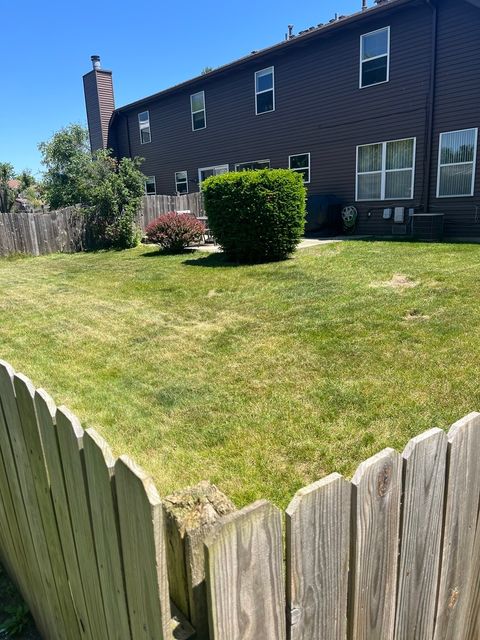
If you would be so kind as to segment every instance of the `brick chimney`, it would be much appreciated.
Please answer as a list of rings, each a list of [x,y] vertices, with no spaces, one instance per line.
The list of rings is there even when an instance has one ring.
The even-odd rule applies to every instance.
[[[93,69],[83,77],[84,91],[88,125],[91,150],[93,152],[99,149],[105,149],[107,146],[108,134],[108,128],[111,117],[115,108],[112,78],[112,72],[101,69],[100,58],[97,54],[91,57]]]

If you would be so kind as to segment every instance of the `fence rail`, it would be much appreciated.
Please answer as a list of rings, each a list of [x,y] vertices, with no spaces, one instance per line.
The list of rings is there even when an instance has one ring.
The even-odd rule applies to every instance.
[[[17,253],[23,253],[37,256],[57,252],[75,253],[86,249],[86,235],[85,218],[81,210],[76,207],[69,207],[64,209],[45,213],[35,212],[0,213],[0,256],[6,256]],[[161,214],[171,211],[189,210],[196,216],[203,214],[203,202],[201,193],[196,193],[180,196],[147,196],[143,197],[136,222],[143,232],[149,223]]]
[[[200,517],[201,503],[189,492],[191,512],[181,525],[186,506],[183,493],[161,500],[151,479],[125,455],[116,460],[104,440],[92,429],[83,430],[78,420],[65,408],[57,408],[49,396],[4,362],[0,362],[0,559],[26,599],[44,639],[126,640],[130,639],[267,640],[477,640],[480,636],[480,414],[474,412],[453,425],[447,434],[434,428],[410,440],[402,455],[388,448],[362,463],[350,482],[335,473],[297,492],[286,511],[286,536],[282,534],[283,515],[265,499],[236,511],[229,501],[209,491],[203,494],[205,510]],[[188,623],[198,619],[196,630]]]

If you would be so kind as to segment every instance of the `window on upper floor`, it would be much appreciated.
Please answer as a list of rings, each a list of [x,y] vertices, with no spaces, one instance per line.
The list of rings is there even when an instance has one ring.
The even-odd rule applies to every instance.
[[[270,112],[275,110],[274,72],[274,66],[255,72],[255,89],[256,111],[256,115]]]
[[[440,133],[438,174],[437,181],[437,197],[450,197],[473,196],[474,192],[476,159],[477,151],[478,128]]]
[[[390,27],[387,27],[361,36],[360,69],[360,88],[366,87],[386,82],[389,80],[390,45]]]
[[[413,199],[416,138],[405,139],[358,146],[357,150],[357,164],[356,197],[357,201]]]
[[[259,161],[255,161],[240,163],[235,164],[235,171],[244,171],[255,170],[266,169],[270,168],[270,160],[263,160]]]
[[[175,182],[176,190],[177,194],[188,194],[188,175],[187,171],[180,171],[175,173]]]
[[[146,195],[156,195],[156,180],[155,176],[150,176],[145,179],[145,191]]]
[[[304,183],[310,183],[310,153],[305,153],[303,154],[297,154],[289,156],[289,168],[294,171],[301,173],[303,177]]]
[[[139,130],[140,136],[140,140],[141,144],[151,143],[151,135],[150,124],[149,111],[145,111],[138,114]]]
[[[192,129],[194,131],[206,128],[206,119],[205,96],[205,92],[201,91],[194,94],[190,95],[191,107]]]

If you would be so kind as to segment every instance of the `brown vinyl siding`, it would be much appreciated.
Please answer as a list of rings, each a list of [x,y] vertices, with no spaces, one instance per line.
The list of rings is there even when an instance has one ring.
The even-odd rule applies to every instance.
[[[221,73],[196,79],[187,85],[117,111],[112,124],[117,154],[146,158],[142,169],[146,175],[156,175],[157,193],[175,193],[175,171],[188,170],[190,192],[198,189],[198,168],[228,164],[233,171],[235,163],[269,159],[272,167],[288,167],[289,154],[311,153],[309,194],[334,194],[346,204],[355,204],[359,211],[359,232],[383,235],[392,233],[392,221],[382,220],[383,208],[395,205],[420,209],[426,202],[424,174],[427,156],[426,142],[432,43],[432,10],[424,1],[393,4],[388,10],[376,11],[316,37],[300,37],[286,46],[275,48]],[[435,199],[439,132],[479,126],[477,102],[480,96],[479,47],[480,10],[462,0],[439,0],[438,82],[433,143],[431,187],[431,210],[464,208],[453,220],[447,215],[447,228],[462,236],[477,230],[472,225],[473,199]],[[416,137],[414,197],[410,200],[355,202],[356,149],[358,145]],[[391,29],[390,82],[359,89],[360,35],[387,26]],[[270,66],[275,66],[275,111],[255,116],[254,72]],[[203,90],[205,94],[207,129],[191,131],[190,95]],[[147,109],[150,113],[152,143],[140,145],[137,113]],[[476,197],[479,188],[477,163]]]
[[[84,76],[84,90],[86,106],[91,149],[93,151],[107,147],[107,141],[109,137],[109,125],[112,114],[115,108],[112,78],[112,74],[110,71],[98,70],[93,70]]]
[[[431,186],[430,193],[431,201],[430,210],[445,213],[445,229],[447,235],[461,237],[480,237],[480,149],[477,149],[476,171],[473,197],[437,198],[437,175],[440,133],[480,127],[480,9],[466,2],[453,2],[442,0],[439,4],[439,12],[437,62],[437,83],[434,121]]]

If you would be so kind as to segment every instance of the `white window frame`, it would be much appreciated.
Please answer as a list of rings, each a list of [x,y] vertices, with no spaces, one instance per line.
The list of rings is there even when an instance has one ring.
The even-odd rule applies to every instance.
[[[255,115],[262,115],[274,112],[276,109],[275,83],[275,66],[271,66],[254,72],[254,78],[255,100]],[[257,96],[271,91],[272,91],[273,97],[273,110],[258,112],[258,107]],[[272,89],[268,89],[260,91],[257,91],[257,78],[258,74],[271,70],[272,76]]]
[[[225,164],[221,165],[216,165],[198,168],[199,187],[202,184],[201,173],[203,171],[214,169],[226,169],[226,172],[230,171],[229,170],[229,166],[228,164]]]
[[[186,184],[186,190],[185,194],[189,194],[188,181],[188,171],[186,170],[183,170],[175,172],[175,187],[177,194],[179,193],[178,188],[178,184]],[[185,182],[184,180],[178,181],[177,176],[180,173],[185,173]],[[182,195],[184,194],[179,194]]]
[[[440,133],[439,140],[438,156],[437,179],[437,187],[436,194],[437,198],[449,198],[470,197],[474,196],[475,190],[475,184],[477,161],[478,137],[478,128],[472,127],[464,129],[445,132]],[[458,163],[448,163],[442,164],[441,160],[442,144],[442,140],[443,136],[451,134],[460,133],[475,130],[475,139],[474,156],[473,161]],[[440,195],[440,190],[441,168],[445,166],[454,166],[457,165],[472,165],[472,177],[471,190],[470,194],[452,195]]]
[[[416,149],[417,137],[407,137],[405,138],[396,139],[380,142],[375,142],[356,146],[356,177],[355,200],[358,202],[388,201],[414,200],[414,193],[416,166]],[[408,167],[401,169],[386,169],[386,152],[387,144],[395,142],[400,142],[413,139],[413,152],[412,167]],[[386,178],[386,174],[407,170],[412,170],[411,192],[411,196],[402,198],[401,197],[389,198],[385,198]],[[359,173],[358,169],[359,153],[359,149],[365,147],[374,145],[382,145],[382,165],[381,170],[375,171],[366,171]],[[359,175],[376,174],[381,173],[381,198],[358,198]]]
[[[145,195],[149,195],[148,196],[157,194],[156,185],[156,177],[154,176],[146,176],[145,185]],[[150,180],[153,179],[153,182],[155,191],[152,195],[152,193],[147,193],[147,180]]]
[[[146,111],[139,112],[137,117],[138,117],[139,130],[140,144],[147,144],[151,143],[152,139],[150,121],[150,115],[149,110],[144,110]],[[148,129],[149,137],[150,135],[150,140],[145,142],[142,139],[142,131]],[[148,119],[146,123],[140,121],[140,116],[145,113],[149,114],[148,115]]]
[[[360,58],[359,81],[359,88],[364,89],[382,84],[388,83],[390,79],[390,54],[391,32],[390,25],[361,35],[360,38]],[[366,85],[363,85],[362,81],[363,77],[363,63],[385,57],[387,55],[387,76],[386,80]],[[387,30],[388,36],[388,40],[387,53],[363,60],[363,39],[374,34]]]
[[[199,131],[207,128],[206,104],[205,93],[204,89],[203,90],[190,95],[191,117],[192,131]],[[203,110],[204,116],[204,126],[196,128],[194,126],[194,114],[202,112]],[[203,100],[203,108],[201,109],[193,110],[193,97],[202,94]]]
[[[307,182],[304,179],[304,184],[309,184],[311,180],[311,156],[310,152],[306,153],[298,153],[290,155],[289,154],[289,169],[296,172],[300,172],[300,173],[306,169],[308,169],[308,174],[309,178]],[[293,168],[290,166],[291,164],[291,158],[296,157],[298,156],[308,156],[308,165],[307,167],[297,168]]]
[[[259,160],[251,161],[236,163],[235,166],[235,172],[239,171],[238,167],[244,165],[256,163],[268,163],[268,167],[264,167],[266,168],[270,168],[270,160],[268,159],[262,159],[264,160]]]

